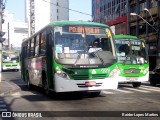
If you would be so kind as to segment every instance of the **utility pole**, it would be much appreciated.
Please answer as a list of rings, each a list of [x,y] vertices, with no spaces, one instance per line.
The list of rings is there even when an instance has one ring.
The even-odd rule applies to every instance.
[[[9,25],[9,21],[8,23],[8,50],[11,50],[10,43],[10,30],[9,29],[10,29]]]
[[[158,6],[157,13],[157,19],[158,17],[157,22],[157,31],[158,29],[157,36],[157,40],[158,52],[158,56],[157,54],[159,62],[158,63],[157,65],[160,64],[160,59],[159,61],[160,58],[160,0],[157,0],[157,8]]]
[[[2,26],[3,22],[2,19],[3,7],[2,9],[3,4],[3,0],[0,0],[0,72],[2,72],[2,42],[6,39],[2,38],[5,33],[3,32],[2,31]],[[1,81],[0,80],[0,82],[1,82]]]
[[[0,32],[2,32],[2,0],[0,0]],[[1,69],[2,67],[2,42],[0,42],[0,72],[3,70]],[[3,36],[0,36],[0,40],[2,37]],[[1,82],[1,81],[0,80],[0,82]]]

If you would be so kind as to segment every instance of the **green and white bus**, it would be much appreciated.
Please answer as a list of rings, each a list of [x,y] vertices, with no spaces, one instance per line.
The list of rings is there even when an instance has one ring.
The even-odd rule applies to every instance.
[[[3,71],[10,70],[14,70],[19,71],[20,69],[20,62],[19,57],[20,59],[19,55],[19,51],[9,50],[3,50],[2,53],[2,66],[1,70]]]
[[[86,91],[90,92],[93,95],[99,95],[101,90],[106,89],[117,89],[118,85],[118,81],[114,77],[118,76],[117,58],[116,53],[114,41],[114,37],[110,29],[107,25],[92,22],[76,21],[60,21],[51,23],[27,39],[22,43],[22,47],[21,58],[22,76],[23,80],[27,82],[28,88],[32,85],[40,86],[44,89],[47,94],[51,91],[58,92]]]
[[[145,41],[137,38],[136,36],[127,35],[119,34],[121,35],[116,35],[114,36],[116,44],[117,53],[118,59],[118,66],[120,70],[119,78],[118,79],[119,83],[127,82],[128,83],[132,83],[133,87],[139,87],[141,84],[141,82],[144,82],[149,80],[149,63],[148,54],[146,46]]]

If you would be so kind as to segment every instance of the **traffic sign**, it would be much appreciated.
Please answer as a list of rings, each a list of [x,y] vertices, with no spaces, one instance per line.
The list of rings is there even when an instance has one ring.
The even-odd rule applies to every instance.
[[[3,37],[5,33],[6,32],[0,32],[0,37]]]
[[[5,40],[5,38],[1,38],[0,36],[0,43],[4,42]]]
[[[5,40],[5,38],[1,38],[4,36],[5,32],[0,32],[0,43],[4,42]]]

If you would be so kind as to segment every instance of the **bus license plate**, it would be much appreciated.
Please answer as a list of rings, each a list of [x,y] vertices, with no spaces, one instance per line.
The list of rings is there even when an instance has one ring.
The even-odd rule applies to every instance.
[[[137,78],[126,78],[126,80],[133,81],[137,80]]]
[[[89,81],[85,82],[85,85],[88,86],[95,86],[96,84],[96,82],[94,81]]]

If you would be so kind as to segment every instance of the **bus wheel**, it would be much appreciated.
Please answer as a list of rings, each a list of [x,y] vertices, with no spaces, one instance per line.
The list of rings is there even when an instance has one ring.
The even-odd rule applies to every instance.
[[[27,87],[30,91],[32,89],[32,85],[31,85],[28,72],[27,72],[26,76],[27,80],[26,78],[27,82]]]
[[[101,91],[96,91],[92,92],[89,92],[89,95],[87,96],[92,97],[98,97],[100,95]]]
[[[141,82],[133,82],[132,84],[134,88],[137,88],[141,86]]]

